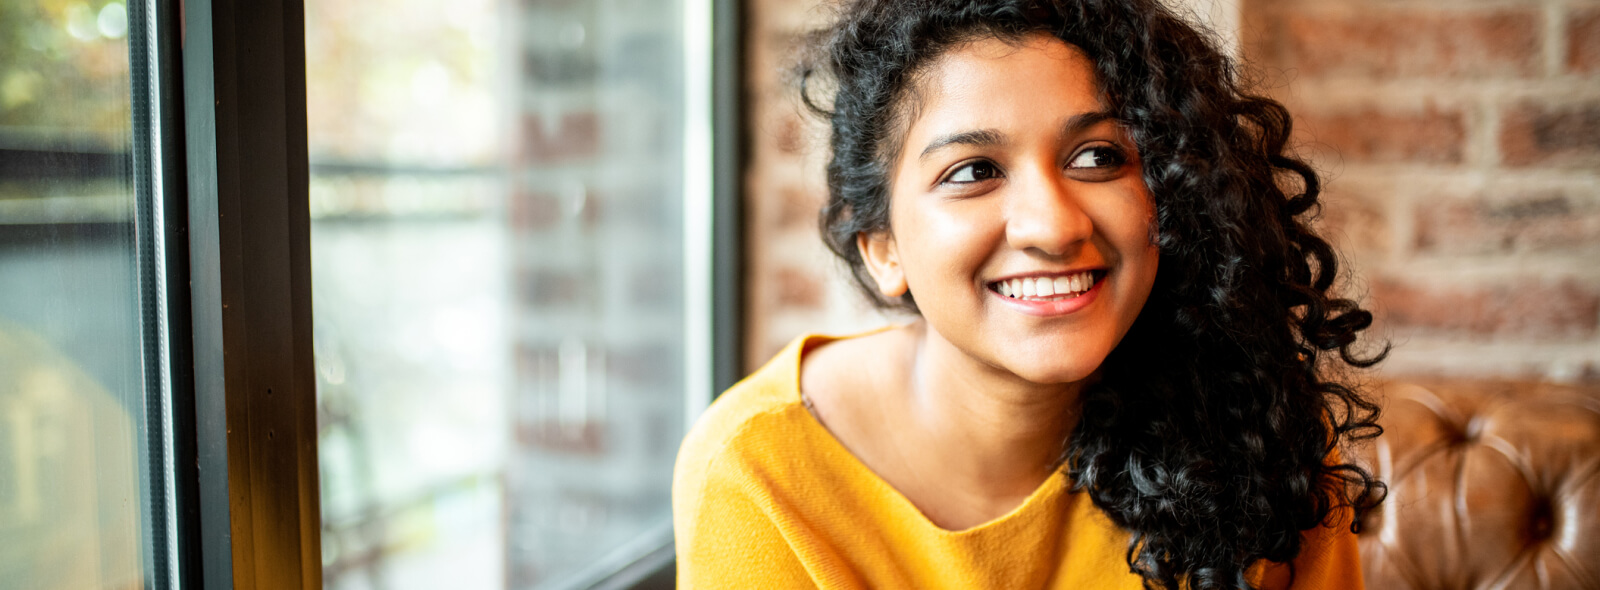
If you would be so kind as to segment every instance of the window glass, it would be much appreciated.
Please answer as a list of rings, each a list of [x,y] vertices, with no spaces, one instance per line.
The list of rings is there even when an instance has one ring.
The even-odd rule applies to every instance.
[[[143,369],[144,334],[152,327],[141,312],[152,268],[139,268],[135,229],[136,195],[131,168],[134,147],[127,8],[121,1],[0,1],[0,548],[0,588],[144,588],[152,583],[151,486],[166,480],[159,461],[149,461],[148,381]]]
[[[308,107],[310,128],[313,291],[318,379],[325,585],[330,588],[557,588],[582,586],[637,551],[638,541],[669,533],[671,467],[684,427],[683,138],[682,17],[677,3],[654,0],[562,0],[553,2],[373,0],[307,2]]]

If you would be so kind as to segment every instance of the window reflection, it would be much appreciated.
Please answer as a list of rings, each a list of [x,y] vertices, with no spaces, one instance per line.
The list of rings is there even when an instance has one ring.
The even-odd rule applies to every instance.
[[[558,588],[578,586],[630,550],[629,544],[670,524],[670,469],[683,428],[682,101],[681,17],[677,3],[635,0],[471,1],[449,5],[415,1],[308,2],[308,105],[311,137],[315,343],[319,379],[325,582],[329,588]]]
[[[48,341],[14,324],[0,323],[0,452],[0,538],[0,579],[19,588],[139,588],[143,577],[140,524],[135,422],[124,401],[84,371],[81,364],[56,352]]]
[[[132,144],[127,12],[123,3],[46,0],[38,2],[0,2],[0,548],[0,588],[143,589],[152,570],[148,483],[146,382],[141,372],[140,288],[133,239],[135,196],[128,167]]]

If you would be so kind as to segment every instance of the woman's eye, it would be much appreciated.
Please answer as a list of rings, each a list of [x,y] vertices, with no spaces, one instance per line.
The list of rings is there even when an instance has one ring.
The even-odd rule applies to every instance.
[[[962,166],[955,170],[944,182],[957,184],[981,182],[999,177],[999,172],[996,166],[989,162],[978,161]]]
[[[1098,146],[1086,149],[1078,153],[1068,165],[1068,168],[1113,168],[1121,166],[1126,161],[1121,152],[1110,146]]]

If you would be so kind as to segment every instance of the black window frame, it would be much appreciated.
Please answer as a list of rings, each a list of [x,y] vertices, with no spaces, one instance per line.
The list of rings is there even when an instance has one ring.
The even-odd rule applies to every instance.
[[[204,588],[321,588],[320,510],[317,461],[315,376],[311,348],[308,163],[305,94],[304,5],[298,0],[184,0],[181,60],[184,126],[167,137],[183,137],[186,157],[185,190],[187,208],[192,339],[196,506],[201,576]]]

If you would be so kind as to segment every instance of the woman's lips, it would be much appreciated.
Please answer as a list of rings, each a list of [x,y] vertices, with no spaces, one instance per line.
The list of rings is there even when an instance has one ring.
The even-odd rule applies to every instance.
[[[1082,309],[1096,299],[1104,284],[1107,270],[1092,270],[1072,274],[1041,277],[1031,277],[998,281],[990,285],[990,293],[1012,308],[1030,315],[1041,316],[1053,316],[1069,314]]]
[[[1054,275],[1034,276],[1001,280],[991,284],[991,288],[1002,295],[1019,299],[1027,298],[1048,299],[1052,297],[1067,297],[1081,294],[1089,290],[1103,272],[1091,269],[1077,272]]]

